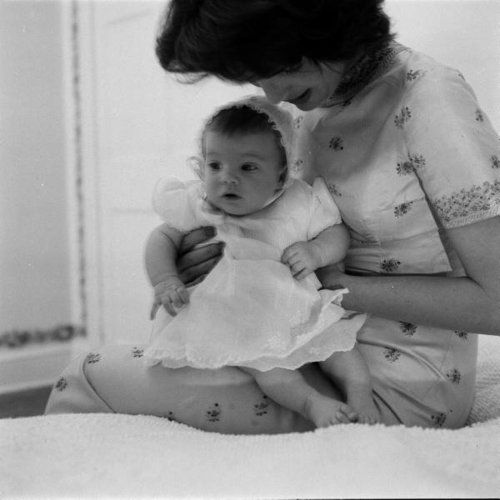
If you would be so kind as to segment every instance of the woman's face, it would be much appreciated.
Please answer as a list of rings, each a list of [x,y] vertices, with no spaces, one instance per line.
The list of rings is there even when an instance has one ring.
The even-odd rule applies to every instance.
[[[284,101],[289,102],[301,110],[308,111],[321,106],[327,99],[333,95],[341,80],[346,66],[343,62],[316,64],[309,60],[305,59],[301,66],[296,70],[289,72],[282,72],[271,77],[252,81],[251,83],[261,88],[270,102],[274,104]]]

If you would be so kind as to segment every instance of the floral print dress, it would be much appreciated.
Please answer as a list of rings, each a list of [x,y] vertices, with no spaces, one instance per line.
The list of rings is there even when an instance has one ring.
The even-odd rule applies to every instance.
[[[346,261],[346,270],[356,274],[436,274],[464,276],[463,267],[448,243],[443,230],[476,222],[500,214],[500,140],[477,102],[472,90],[459,72],[398,44],[394,44],[355,65],[325,107],[297,115],[295,122],[298,138],[294,169],[306,178],[318,175],[324,178],[353,239]],[[477,336],[468,332],[450,331],[370,316],[358,336],[359,346],[368,362],[374,381],[375,397],[383,413],[397,421],[429,426],[457,427],[464,424],[473,400],[477,346]]]

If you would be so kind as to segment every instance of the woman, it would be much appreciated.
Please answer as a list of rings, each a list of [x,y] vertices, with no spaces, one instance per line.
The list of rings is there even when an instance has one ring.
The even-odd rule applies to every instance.
[[[318,175],[325,179],[352,237],[344,274],[335,268],[325,268],[318,274],[325,288],[347,287],[343,307],[371,315],[357,338],[373,379],[375,403],[383,423],[456,428],[464,425],[472,405],[477,345],[476,333],[496,334],[500,333],[500,196],[500,142],[461,74],[394,42],[381,0],[320,0],[198,1],[172,0],[157,42],[157,56],[165,70],[197,77],[214,75],[232,82],[249,82],[261,88],[270,102],[288,102],[297,109],[296,125],[298,136],[295,167],[308,181]],[[111,411],[165,415],[193,426],[225,432],[258,433],[309,429],[307,422],[267,401],[236,367],[208,372],[159,370],[146,372],[133,365],[131,351],[109,349],[70,366],[52,396],[47,411]],[[221,248],[215,245],[189,252],[179,265],[186,282],[202,279],[218,257]],[[303,369],[311,384],[329,395],[334,391],[313,365]],[[185,238],[186,249],[206,239],[207,227]]]

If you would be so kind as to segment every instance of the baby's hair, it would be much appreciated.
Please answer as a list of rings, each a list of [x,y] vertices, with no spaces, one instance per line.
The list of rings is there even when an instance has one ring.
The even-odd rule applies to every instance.
[[[221,110],[211,117],[205,126],[202,135],[202,152],[204,155],[204,142],[206,133],[210,131],[220,133],[229,137],[237,135],[241,135],[257,133],[269,133],[273,135],[275,140],[276,145],[280,152],[281,164],[283,167],[287,165],[287,158],[286,151],[283,145],[281,133],[277,129],[266,114],[246,105],[236,105]]]

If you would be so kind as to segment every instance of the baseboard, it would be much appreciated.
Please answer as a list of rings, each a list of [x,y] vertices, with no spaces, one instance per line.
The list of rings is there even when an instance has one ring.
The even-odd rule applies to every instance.
[[[52,385],[57,379],[64,368],[73,357],[79,352],[81,347],[80,342],[69,342],[67,343],[56,343],[49,345],[27,346],[23,348],[14,350],[7,350],[0,353],[0,394],[5,393]]]

